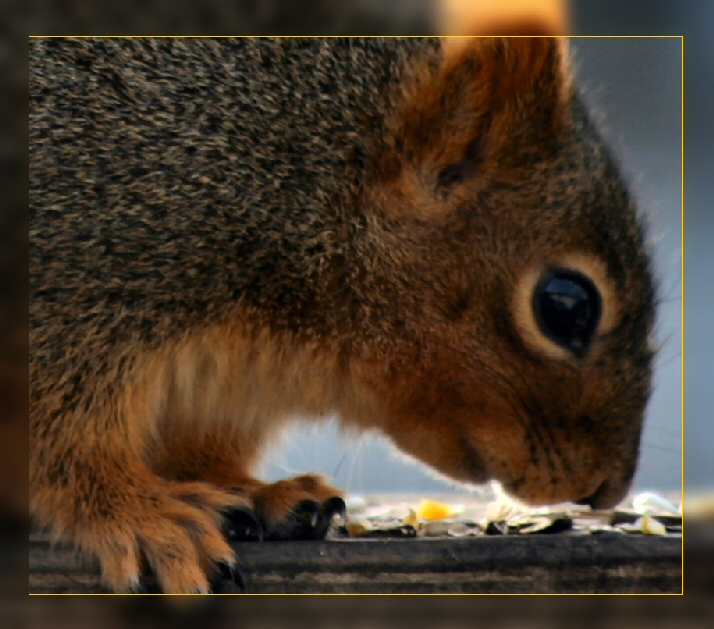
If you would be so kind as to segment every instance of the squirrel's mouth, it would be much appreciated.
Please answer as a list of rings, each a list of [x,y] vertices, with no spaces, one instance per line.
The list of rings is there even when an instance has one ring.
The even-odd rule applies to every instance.
[[[629,484],[621,479],[609,477],[604,480],[590,496],[574,501],[576,504],[589,506],[593,509],[607,509],[615,507],[624,497],[627,492]]]

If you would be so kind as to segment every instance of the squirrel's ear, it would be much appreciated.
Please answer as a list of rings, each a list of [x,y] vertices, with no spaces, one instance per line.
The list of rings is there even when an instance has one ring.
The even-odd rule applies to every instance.
[[[442,90],[460,92],[465,105],[471,104],[482,113],[489,113],[483,108],[517,106],[528,107],[538,102],[538,108],[557,108],[568,100],[571,88],[568,64],[568,40],[564,38],[548,37],[494,37],[458,38],[458,44],[450,39],[445,40],[441,74]]]
[[[467,44],[444,51],[442,65],[437,73],[411,91],[402,117],[401,134],[418,161],[436,164],[460,164],[459,173],[474,172],[484,160],[505,166],[512,160],[527,159],[530,154],[542,154],[557,143],[568,117],[571,85],[566,65],[567,39],[551,37],[496,37],[469,39]]]
[[[569,32],[569,19],[566,0],[439,0],[443,55],[441,84],[436,90],[442,94],[456,93],[462,102],[450,112],[458,117],[485,116],[492,120],[500,111],[512,119],[503,122],[510,125],[526,116],[534,130],[540,123],[552,131],[565,113],[571,91],[570,74],[567,63],[569,42],[563,37]]]
[[[433,174],[436,187],[445,189],[488,168],[506,169],[531,160],[532,156],[543,156],[557,147],[570,114],[571,86],[567,64],[567,39],[555,37],[479,37],[466,39],[457,46],[443,48],[440,66],[414,75],[414,80],[405,81],[403,106],[397,109],[395,119],[388,123],[385,145],[377,171],[384,180],[397,177],[405,164],[418,164],[428,178]]]

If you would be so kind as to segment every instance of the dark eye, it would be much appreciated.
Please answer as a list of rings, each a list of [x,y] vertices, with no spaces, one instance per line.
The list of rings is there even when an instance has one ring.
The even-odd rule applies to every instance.
[[[542,332],[550,339],[579,357],[584,355],[599,323],[602,309],[600,294],[591,280],[580,273],[564,269],[553,269],[546,272],[536,286],[533,297],[533,308],[536,320]]]

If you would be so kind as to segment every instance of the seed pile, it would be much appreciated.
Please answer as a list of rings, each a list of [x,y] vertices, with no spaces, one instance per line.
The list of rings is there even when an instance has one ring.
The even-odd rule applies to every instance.
[[[348,514],[345,521],[337,523],[333,531],[333,537],[371,538],[398,537],[460,537],[494,535],[567,534],[573,535],[610,533],[673,536],[682,535],[682,510],[658,494],[638,494],[615,509],[597,510],[571,504],[532,508],[522,506],[501,495],[497,495],[495,500],[488,502],[478,498],[469,501],[468,497],[458,496],[459,502],[426,499],[390,501],[388,496],[369,498],[354,496],[348,499]]]

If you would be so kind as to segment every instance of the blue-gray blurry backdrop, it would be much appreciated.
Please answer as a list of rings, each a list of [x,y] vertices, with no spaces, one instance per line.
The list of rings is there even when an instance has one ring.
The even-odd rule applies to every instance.
[[[570,43],[577,81],[602,130],[618,157],[637,201],[649,220],[651,242],[660,284],[660,306],[656,337],[661,346],[656,369],[653,394],[648,410],[642,444],[641,462],[635,481],[636,489],[675,490],[682,487],[682,460],[681,278],[682,260],[681,204],[682,200],[681,160],[682,98],[682,40],[678,38],[573,38]],[[264,468],[264,475],[271,480],[306,471],[318,471],[332,478],[338,486],[355,493],[447,491],[455,487],[429,475],[422,466],[402,460],[384,439],[374,436],[357,438],[342,437],[333,422],[323,427],[296,428],[285,437],[282,447],[269,453]]]

